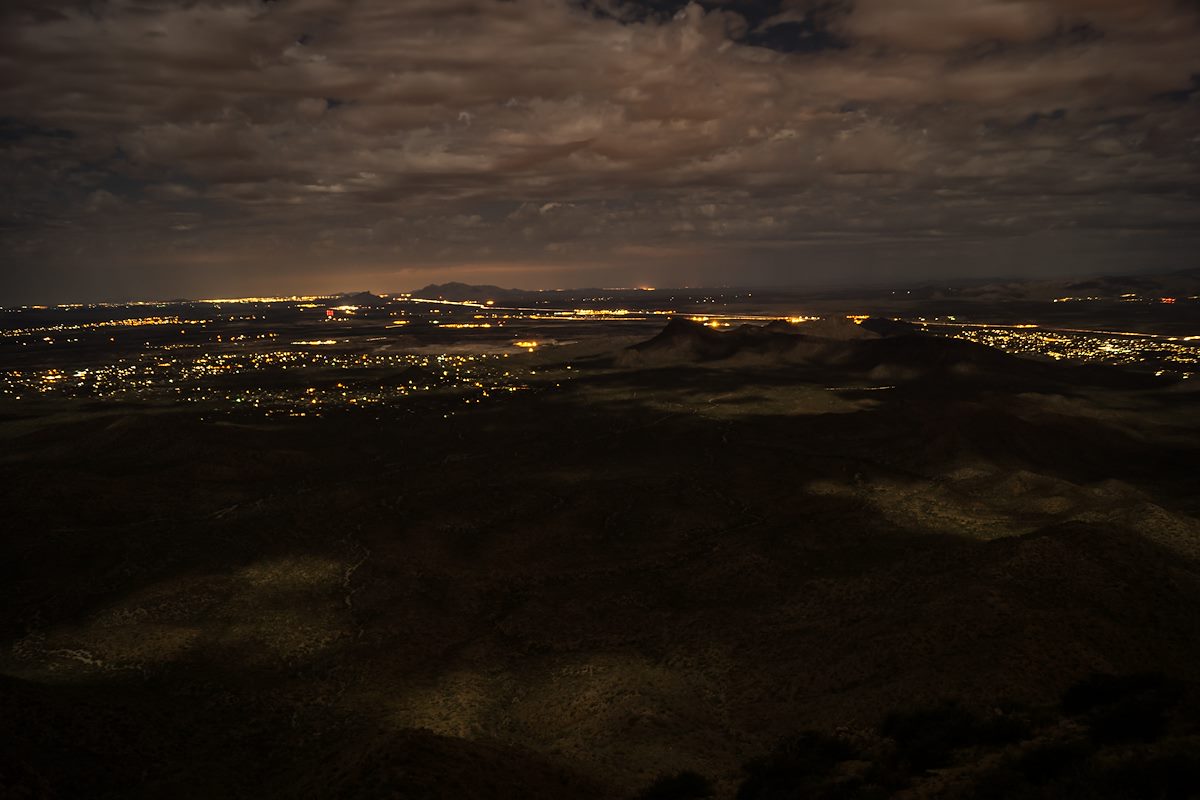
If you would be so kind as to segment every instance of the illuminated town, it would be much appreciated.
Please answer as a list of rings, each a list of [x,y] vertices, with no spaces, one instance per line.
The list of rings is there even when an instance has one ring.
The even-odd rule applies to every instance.
[[[381,409],[419,400],[463,406],[534,388],[552,388],[570,375],[563,370],[538,377],[537,358],[561,346],[613,337],[650,337],[675,315],[718,329],[784,320],[801,332],[824,316],[862,324],[869,314],[818,315],[736,294],[622,290],[609,295],[569,296],[541,292],[524,303],[367,295],[214,299],[185,302],[34,306],[3,310],[0,344],[7,352],[0,377],[0,400],[27,401],[37,398],[87,398],[103,401],[183,402],[210,408],[285,416],[318,416],[334,409]],[[927,334],[964,339],[1018,355],[1064,362],[1122,365],[1189,378],[1200,362],[1200,336],[964,321],[953,317],[913,317],[904,321]]]
[[[921,328],[931,333],[958,338],[989,346],[1016,355],[1044,357],[1055,361],[1120,365],[1156,365],[1156,371],[1172,370],[1180,372],[1183,378],[1190,377],[1200,363],[1200,336],[1172,336],[1127,332],[1055,329],[1031,325],[998,326],[919,322]]]
[[[373,407],[421,393],[453,395],[465,403],[479,402],[497,392],[515,392],[529,388],[521,374],[507,368],[507,354],[459,354],[425,355],[333,354],[301,349],[285,349],[262,352],[163,355],[155,352],[105,365],[68,372],[57,368],[34,371],[6,370],[0,394],[16,400],[41,395],[121,400],[170,400],[209,404],[239,404],[271,414],[284,413],[294,416],[314,415],[333,407]],[[300,386],[308,377],[314,385]],[[295,343],[316,345],[324,342]]]

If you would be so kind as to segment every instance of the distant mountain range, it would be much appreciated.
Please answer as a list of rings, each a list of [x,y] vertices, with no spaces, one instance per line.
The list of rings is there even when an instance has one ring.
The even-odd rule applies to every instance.
[[[1083,299],[1116,299],[1125,295],[1186,297],[1200,294],[1200,269],[1191,269],[1167,274],[1102,276],[1080,279],[996,281],[982,285],[958,288],[947,295],[970,299],[1001,300],[1050,300],[1062,298]]]
[[[1046,279],[1003,279],[960,281],[935,280],[897,283],[891,289],[905,288],[910,299],[953,298],[991,300],[1049,300],[1064,297],[1115,299],[1130,293],[1148,296],[1194,296],[1200,293],[1200,269],[1189,269],[1170,273]],[[473,285],[460,282],[450,282],[441,284],[430,284],[412,293],[413,297],[424,299],[440,299],[456,301],[517,299],[540,293],[545,290],[506,288],[493,285]],[[866,287],[808,291],[801,287],[774,287],[779,290],[818,297],[834,295],[868,296],[878,292],[882,287]],[[586,288],[567,289],[571,294],[601,292],[610,294],[633,290]],[[687,289],[674,288],[668,291],[698,292],[701,286]],[[731,287],[722,287],[721,291],[731,291]]]

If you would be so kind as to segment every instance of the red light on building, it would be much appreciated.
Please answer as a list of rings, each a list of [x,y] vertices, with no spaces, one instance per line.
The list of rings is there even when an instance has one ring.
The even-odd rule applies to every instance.
[[[1160,302],[1164,304],[1173,304],[1177,301],[1172,297],[1160,297]]]
[[[326,317],[329,318],[333,318],[335,314],[335,310],[333,309],[327,309],[326,312]]]

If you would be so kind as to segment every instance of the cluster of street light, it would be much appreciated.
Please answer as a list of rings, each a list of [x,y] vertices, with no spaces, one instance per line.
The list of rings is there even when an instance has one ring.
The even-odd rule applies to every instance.
[[[396,296],[359,301],[311,297],[218,299],[188,302],[34,306],[0,310],[0,344],[11,357],[0,373],[0,401],[55,397],[184,402],[259,409],[267,413],[320,414],[334,408],[380,407],[420,396],[470,405],[500,394],[523,391],[536,384],[528,357],[511,358],[586,336],[657,331],[664,317],[678,314],[718,329],[782,319],[798,325],[819,319],[793,311],[786,315],[740,314],[728,306],[741,296],[688,298],[680,310],[664,310],[663,298],[626,296],[623,305],[618,297],[562,298],[557,310],[539,298],[535,306],[504,306],[492,300],[460,301]],[[931,334],[965,339],[1013,353],[1064,361],[1130,365],[1191,375],[1200,363],[1200,337],[965,322],[951,318],[910,320]],[[856,313],[847,318],[859,324],[868,317]],[[570,339],[557,339],[568,327]]]
[[[419,395],[469,403],[529,388],[528,371],[509,361],[507,353],[426,355],[420,354],[329,352],[313,349],[284,349],[278,350],[182,353],[146,352],[113,363],[72,370],[57,368],[0,371],[0,397],[17,400],[43,396],[123,400],[186,402],[260,409],[273,413],[305,412],[309,416],[336,408],[377,407]]]
[[[1053,329],[1031,325],[993,326],[939,325],[932,332],[982,344],[1017,355],[1032,355],[1066,362],[1120,365],[1148,365],[1181,372],[1186,378],[1200,367],[1200,336],[1173,336],[1126,332]]]

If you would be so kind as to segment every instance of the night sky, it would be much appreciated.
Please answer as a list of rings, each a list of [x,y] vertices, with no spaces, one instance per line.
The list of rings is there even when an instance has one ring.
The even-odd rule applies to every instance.
[[[0,27],[0,170],[0,303],[398,290],[451,279],[526,287],[873,283],[934,277],[1025,276],[1168,270],[1197,265],[1200,242],[1200,3],[1195,0],[707,0],[701,3],[600,0],[40,0],[4,2]]]

